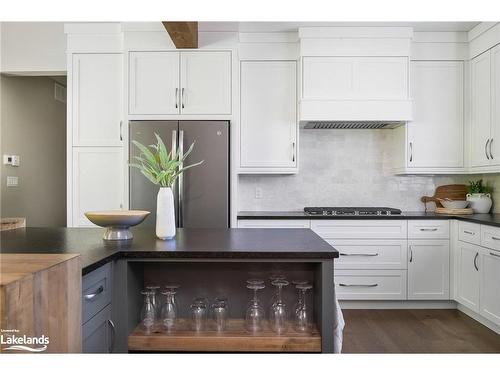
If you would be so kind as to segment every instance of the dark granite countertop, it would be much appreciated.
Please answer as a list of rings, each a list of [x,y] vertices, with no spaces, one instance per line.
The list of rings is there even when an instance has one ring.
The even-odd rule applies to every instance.
[[[157,239],[152,229],[132,229],[135,238],[129,243],[102,241],[104,230],[100,228],[33,228],[29,227],[2,232],[0,242],[0,253],[79,253],[82,257],[83,275],[110,261],[121,257],[130,258],[184,258],[242,259],[330,259],[339,257],[338,252],[310,229],[178,229],[175,239],[164,241]]]
[[[399,220],[436,219],[454,219],[482,224],[496,226],[500,226],[500,214],[483,214],[461,215],[450,215],[436,214],[432,212],[404,212],[400,215],[386,216],[319,216],[309,215],[301,211],[242,211],[238,213],[237,219],[300,219],[323,220]]]

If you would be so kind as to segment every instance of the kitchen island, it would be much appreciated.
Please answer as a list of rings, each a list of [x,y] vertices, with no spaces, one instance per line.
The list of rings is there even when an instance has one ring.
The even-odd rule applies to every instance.
[[[333,330],[335,317],[333,274],[333,260],[339,256],[337,251],[309,229],[179,229],[174,239],[166,241],[156,239],[152,230],[134,230],[134,240],[127,242],[104,242],[102,238],[103,230],[91,228],[26,228],[3,232],[1,240],[1,253],[54,254],[80,253],[82,262],[83,286],[82,298],[84,351],[86,337],[85,326],[99,327],[92,321],[108,308],[109,316],[103,320],[103,340],[109,341],[109,351],[117,352],[138,351],[259,351],[334,352]],[[277,273],[285,275],[289,281],[304,279],[313,283],[312,304],[314,327],[310,333],[297,333],[290,329],[279,335],[268,329],[258,334],[247,333],[243,328],[246,307],[251,297],[250,291],[246,288],[246,280],[252,278],[264,279],[266,287],[260,295],[267,316],[269,303],[275,291],[269,282],[270,276]],[[169,283],[178,283],[180,287],[178,293],[179,316],[183,322],[189,320],[189,305],[195,297],[204,297],[211,301],[218,297],[228,298],[230,307],[227,332],[210,331],[194,332],[184,328],[174,334],[162,332],[145,333],[140,328],[141,292],[146,286],[157,285],[162,287]],[[291,283],[284,291],[283,297],[290,311],[297,298],[297,292]]]

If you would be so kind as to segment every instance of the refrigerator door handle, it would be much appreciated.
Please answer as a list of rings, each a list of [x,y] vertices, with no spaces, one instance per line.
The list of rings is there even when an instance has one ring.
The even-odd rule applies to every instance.
[[[179,186],[179,200],[178,204],[179,208],[179,227],[183,228],[183,194],[184,176],[182,172],[179,176],[178,184]],[[183,164],[181,159],[183,158],[184,150],[184,132],[183,130],[179,130],[179,159],[181,162],[179,166],[180,171],[183,167]]]

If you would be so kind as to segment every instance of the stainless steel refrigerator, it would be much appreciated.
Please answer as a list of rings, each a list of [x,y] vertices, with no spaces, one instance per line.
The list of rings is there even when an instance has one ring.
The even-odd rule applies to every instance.
[[[168,149],[173,148],[186,152],[191,144],[196,141],[193,151],[184,162],[188,165],[203,160],[203,164],[187,170],[179,178],[174,188],[176,217],[176,227],[193,228],[229,228],[229,122],[225,121],[131,121],[129,129],[129,160],[133,162],[133,156],[140,155],[137,147],[131,143],[133,139],[145,145],[156,144],[155,133],[161,137]],[[130,167],[129,179],[130,209],[148,210],[152,213],[140,226],[154,226],[156,219],[156,196],[159,188],[145,178],[138,169]]]

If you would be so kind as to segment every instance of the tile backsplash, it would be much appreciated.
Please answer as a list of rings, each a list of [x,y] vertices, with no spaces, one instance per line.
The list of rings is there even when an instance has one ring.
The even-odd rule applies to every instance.
[[[424,206],[420,201],[421,195],[432,195],[436,187],[445,184],[468,182],[467,176],[394,176],[391,172],[392,164],[393,144],[391,130],[312,130],[300,129],[300,142],[299,173],[295,175],[240,175],[239,182],[238,210],[302,210],[304,206],[387,206],[399,208],[405,211],[424,211]],[[256,188],[261,188],[262,198],[256,198]],[[497,176],[496,183],[500,181]]]

